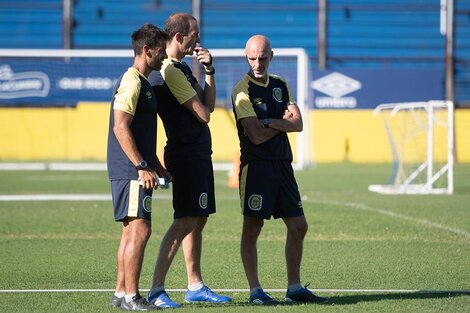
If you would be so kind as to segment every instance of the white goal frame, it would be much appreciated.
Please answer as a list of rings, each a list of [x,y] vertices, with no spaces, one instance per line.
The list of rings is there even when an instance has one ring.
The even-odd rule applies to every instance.
[[[296,100],[303,118],[303,132],[297,133],[296,140],[295,162],[293,164],[294,169],[305,169],[312,163],[313,157],[309,154],[313,149],[313,144],[309,135],[310,131],[309,122],[309,104],[311,101],[309,91],[309,58],[307,52],[302,48],[279,48],[273,50],[275,56],[292,56],[297,58],[297,87],[296,91],[297,95]],[[0,49],[0,57],[13,57],[17,58],[26,57],[31,57],[72,58],[76,57],[85,58],[89,57],[100,58],[133,58],[134,54],[131,49],[34,49]],[[210,49],[212,56],[217,57],[245,57],[244,49]],[[230,164],[222,164],[218,167],[225,168],[230,168]]]
[[[426,160],[421,164],[410,174],[406,178],[400,185],[370,185],[368,189],[373,192],[385,194],[452,194],[454,189],[453,182],[454,148],[454,103],[451,101],[432,100],[424,102],[392,103],[378,105],[372,113],[377,116],[380,112],[387,110],[391,112],[382,112],[385,114],[390,114],[392,118],[401,110],[408,110],[419,109],[424,110],[427,114],[427,125]],[[447,109],[447,159],[443,166],[436,170],[433,163],[434,131],[435,116],[433,111],[440,108]],[[437,188],[432,185],[439,179],[447,174],[447,186],[444,188]],[[420,184],[414,183],[415,178],[423,171],[426,171],[426,182]],[[390,131],[387,136],[391,136]]]

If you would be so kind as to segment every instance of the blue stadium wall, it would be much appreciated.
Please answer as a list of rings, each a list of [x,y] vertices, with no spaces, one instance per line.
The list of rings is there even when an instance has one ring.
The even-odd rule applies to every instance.
[[[305,49],[310,57],[311,71],[311,86],[314,96],[309,104],[318,117],[323,115],[332,121],[326,123],[326,127],[338,120],[348,120],[362,113],[367,114],[379,103],[444,99],[445,40],[439,31],[439,0],[327,0],[327,43],[326,70],[319,70],[317,66],[318,3],[311,0],[256,1],[248,0],[201,0],[201,15],[200,24],[202,44],[209,48],[243,48],[247,38],[256,33],[269,35],[275,48],[301,47]],[[146,0],[142,1],[122,0],[75,0],[74,5],[71,38],[72,49],[130,48],[130,33],[143,23],[149,22],[162,27],[167,16],[176,11],[191,13],[192,3],[188,0]],[[61,49],[64,45],[64,33],[62,17],[62,0],[25,0],[21,2],[0,0],[0,48],[27,49]],[[454,63],[455,95],[458,123],[466,125],[470,123],[467,119],[466,107],[470,107],[470,2],[463,0],[455,0],[455,56]],[[35,105],[34,109],[27,109],[34,101],[14,100],[7,97],[5,89],[0,89],[0,120],[8,119],[8,110],[24,106],[23,110],[37,110],[41,107],[59,106],[65,104],[56,97],[49,97]],[[1,58],[0,83],[5,83],[8,73],[21,72],[22,68]],[[465,127],[457,141],[464,146],[457,151],[468,148],[468,133]],[[95,101],[88,93],[83,93],[76,101]],[[355,142],[345,132],[337,140]],[[0,151],[0,159],[15,158],[15,154],[7,156]],[[324,160],[342,160],[339,156],[329,157],[327,153]],[[226,94],[220,94],[218,100],[226,100]],[[319,128],[320,132],[333,132]],[[344,150],[342,144],[337,150]]]

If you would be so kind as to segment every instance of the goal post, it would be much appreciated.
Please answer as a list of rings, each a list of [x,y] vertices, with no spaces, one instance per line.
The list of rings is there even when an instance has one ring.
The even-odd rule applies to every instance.
[[[454,105],[452,101],[431,100],[433,101],[379,104],[372,114],[382,116],[389,141],[393,160],[393,170],[388,184],[368,186],[370,191],[385,194],[453,194],[454,134]]]
[[[109,102],[114,84],[125,69],[132,64],[133,51],[129,49],[21,49],[0,49],[0,85],[8,89],[8,99],[0,97],[0,106],[27,106],[32,105],[37,107],[66,106],[80,101],[91,102]],[[309,59],[305,50],[301,48],[281,48],[273,49],[274,59],[270,66],[269,72],[284,77],[288,83],[303,117],[304,129],[301,133],[289,134],[293,148],[294,160],[293,166],[297,169],[305,169],[312,161],[312,142],[310,137],[309,118],[309,103],[311,103],[311,90],[309,86],[310,72]],[[248,70],[244,49],[210,49],[217,72],[215,77],[217,85],[216,106],[225,109],[228,113],[232,113],[231,94],[232,89]],[[12,90],[16,87],[20,88],[30,86],[38,89],[25,97],[15,98],[22,90]],[[191,56],[186,61],[193,69],[195,76],[202,75],[203,71],[197,67],[199,63],[191,61]],[[215,133],[221,134],[233,125],[225,125],[227,128],[211,130]],[[229,158],[225,161],[231,163],[233,158]],[[24,75],[33,75],[30,80]],[[198,81],[204,81],[203,77]]]

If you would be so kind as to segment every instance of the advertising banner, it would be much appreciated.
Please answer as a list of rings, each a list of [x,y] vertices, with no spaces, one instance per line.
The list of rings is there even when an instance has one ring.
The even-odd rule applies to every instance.
[[[335,71],[313,71],[313,80],[310,85],[313,90],[313,108],[318,109],[372,109],[382,103],[411,102],[415,101],[442,100],[444,97],[444,77],[442,71],[422,69],[417,70],[403,69],[344,69]]]
[[[75,58],[33,58],[29,59],[15,58],[0,60],[0,106],[75,106],[79,101],[110,102],[115,83],[118,79],[132,63],[132,58]],[[334,71],[330,70],[324,71],[313,70],[310,86],[313,93],[312,108],[319,109],[372,109],[382,103],[439,100],[444,98],[444,79],[442,71],[431,69],[420,69],[416,70],[404,69],[344,69]],[[229,96],[233,85],[242,75],[232,78],[222,70],[217,76],[218,92],[218,100],[223,99],[230,103]],[[272,71],[288,78],[288,75],[273,66]],[[295,79],[289,79],[292,91],[296,90]]]
[[[112,94],[116,81],[132,63],[132,58],[115,58],[111,60],[106,58],[62,58],[60,59],[37,59],[33,60],[25,59],[1,60],[0,65],[0,106],[75,106],[78,101],[111,101]]]

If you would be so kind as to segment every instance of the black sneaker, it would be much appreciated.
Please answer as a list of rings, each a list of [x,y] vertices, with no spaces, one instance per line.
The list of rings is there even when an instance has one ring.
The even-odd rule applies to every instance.
[[[112,297],[110,305],[115,308],[120,307],[122,302],[124,301],[124,297],[122,297],[120,298],[113,294],[113,297]]]
[[[142,297],[139,295],[135,296],[134,296],[130,302],[127,302],[123,299],[120,306],[122,310],[129,311],[147,311],[156,310],[160,310],[162,309],[148,302]]]
[[[270,296],[262,290],[259,290],[258,292],[250,296],[249,301],[249,303],[257,305],[278,305],[281,303]]]
[[[311,303],[326,303],[330,300],[328,298],[322,297],[317,296],[314,294],[309,290],[306,288],[310,285],[308,284],[307,283],[304,287],[299,290],[294,292],[290,292],[288,291],[286,292],[285,301],[288,302]]]

